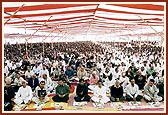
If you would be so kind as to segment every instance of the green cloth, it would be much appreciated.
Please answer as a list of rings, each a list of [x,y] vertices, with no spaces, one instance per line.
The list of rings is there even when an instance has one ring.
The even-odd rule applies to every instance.
[[[154,69],[149,69],[147,72],[148,75],[152,75],[155,71]]]
[[[60,86],[59,84],[56,88],[56,95],[69,95],[70,91],[70,90],[69,86],[68,86],[64,84],[65,85]]]

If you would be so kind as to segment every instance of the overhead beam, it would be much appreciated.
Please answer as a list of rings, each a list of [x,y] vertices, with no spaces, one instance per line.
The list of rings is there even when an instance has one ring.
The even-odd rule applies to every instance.
[[[88,31],[89,31],[92,23],[95,17],[95,14],[99,6],[99,4],[98,4],[94,12],[93,13],[93,19],[90,21],[88,29],[86,33],[86,35],[88,35]]]
[[[164,40],[164,36],[160,33],[162,32],[159,32],[153,28],[150,24],[147,23],[148,26],[157,33],[161,36],[162,40]],[[148,22],[146,21],[142,18],[142,17],[138,15],[138,17],[140,17],[141,18],[143,22]]]
[[[24,4],[18,8],[13,14],[14,15],[10,15],[10,18],[3,24],[7,24],[9,20],[10,22],[11,18],[13,18],[16,13],[24,6]]]
[[[58,27],[54,27],[50,32],[48,35],[49,36],[47,36],[41,41],[44,42],[44,40],[52,34],[52,32],[56,30],[57,28]]]
[[[37,34],[38,30],[39,30],[50,20],[52,16],[51,15],[48,19],[48,20],[45,21],[43,25],[38,28],[27,40],[31,39],[36,32]]]

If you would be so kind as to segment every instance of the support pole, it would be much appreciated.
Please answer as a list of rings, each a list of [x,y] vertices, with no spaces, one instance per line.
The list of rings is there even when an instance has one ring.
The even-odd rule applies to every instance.
[[[46,40],[46,38],[50,36],[52,33],[54,31],[58,28],[57,27],[53,28],[53,29],[49,34],[49,35],[45,37],[42,41],[43,45],[43,57],[44,55],[44,40]],[[53,44],[52,43],[52,45],[53,45]]]
[[[25,53],[27,54],[28,53],[27,49],[27,45],[28,39],[26,39],[26,19],[24,19],[24,23],[25,35],[26,45],[26,49]]]
[[[44,40],[43,42],[43,58],[44,56]]]
[[[3,24],[7,24],[7,22],[11,20],[12,17],[13,19],[13,17],[24,5],[24,4],[18,8],[14,13],[14,14],[10,16],[11,17]]]
[[[162,32],[158,32],[149,24],[147,24],[149,27],[157,33],[159,34],[160,37],[161,35],[161,44],[162,44],[164,40],[164,35],[163,37]],[[142,17],[138,15],[138,17],[140,17],[144,23],[145,22],[146,22]]]
[[[51,48],[53,51],[53,42],[51,42]]]
[[[25,50],[26,54],[24,55],[28,56],[27,46],[28,42],[26,38],[25,46],[26,44],[26,52]]]
[[[29,39],[28,37],[28,40],[32,38],[34,34],[38,32],[38,30],[39,30],[50,20],[52,16],[50,16],[48,20],[46,20],[44,24],[37,29],[30,37]]]

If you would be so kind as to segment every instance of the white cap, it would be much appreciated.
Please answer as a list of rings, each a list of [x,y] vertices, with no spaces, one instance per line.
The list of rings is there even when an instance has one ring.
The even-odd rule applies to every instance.
[[[41,81],[46,81],[42,78],[40,78],[39,80],[39,84]]]
[[[93,71],[92,74],[96,74],[96,71]]]
[[[11,83],[12,81],[13,80],[9,77],[6,77],[5,80],[6,83]]]
[[[22,83],[22,85],[24,81],[27,85],[28,82],[25,80],[23,80]]]

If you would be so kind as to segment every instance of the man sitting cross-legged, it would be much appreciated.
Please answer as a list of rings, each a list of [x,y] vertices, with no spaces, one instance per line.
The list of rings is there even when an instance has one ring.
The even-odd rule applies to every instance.
[[[144,87],[144,96],[145,100],[150,101],[155,101],[153,102],[160,101],[162,100],[162,97],[160,96],[158,96],[159,91],[156,86],[155,84],[154,86],[154,79],[150,79],[149,83],[147,83]]]
[[[137,84],[135,84],[135,82],[134,78],[131,78],[130,80],[130,84],[126,86],[126,100],[129,101],[139,101],[143,98],[140,94],[139,96],[139,88]]]
[[[12,99],[12,101],[13,101],[18,105],[23,104],[21,103],[26,104],[30,104],[32,99],[32,90],[30,86],[28,86],[26,81],[24,81],[26,80],[22,81],[22,86],[21,86],[16,94],[15,98]]]
[[[99,80],[96,87],[95,87],[93,91],[94,93],[92,98],[91,98],[94,102],[98,102],[99,104],[99,102],[103,104],[104,104],[110,101],[110,100],[106,95],[106,87],[102,85],[102,81],[100,80]]]
[[[114,84],[111,88],[111,93],[110,91],[111,95],[110,100],[113,102],[118,101],[116,102],[120,101],[123,101],[124,100],[123,93],[123,88],[124,87],[120,86],[120,84],[119,80],[116,80],[115,85]]]
[[[36,103],[43,102],[48,102],[49,100],[49,98],[47,94],[47,89],[43,86],[45,86],[45,81],[40,81],[40,82],[39,86],[36,87],[35,92],[35,97],[32,98],[32,101]]]
[[[64,84],[62,79],[59,79],[59,83],[57,87],[56,88],[56,95],[52,98],[54,102],[68,102],[69,98],[70,89],[68,85]]]
[[[74,98],[76,102],[86,101],[90,101],[90,96],[88,94],[88,87],[86,83],[85,85],[85,80],[84,79],[80,79],[79,81],[79,85],[78,83],[76,91],[76,96]]]

